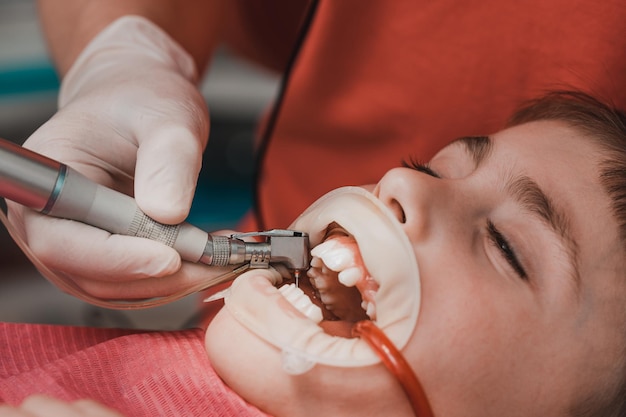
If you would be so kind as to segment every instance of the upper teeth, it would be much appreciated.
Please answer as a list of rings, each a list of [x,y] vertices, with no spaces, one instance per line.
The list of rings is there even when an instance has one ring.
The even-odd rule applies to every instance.
[[[339,281],[344,285],[348,287],[355,286],[358,281],[363,277],[363,272],[360,268],[356,267],[350,267],[339,272],[338,277]]]
[[[340,271],[345,269],[349,266],[353,265],[355,261],[353,252],[347,247],[339,243],[339,239],[335,238],[323,242],[312,250],[312,256],[321,258],[326,266],[333,271]]]
[[[321,259],[323,265],[332,270],[339,273],[339,279],[342,284],[350,287],[355,285],[364,274],[361,263],[357,261],[355,252],[351,245],[357,245],[346,237],[340,237],[327,240],[312,249],[311,254],[314,260],[317,258]],[[317,266],[314,261],[311,266]]]
[[[326,241],[315,247],[311,252],[313,258],[312,267],[322,267],[323,265],[334,271],[339,272],[338,278],[341,283],[348,287],[355,286],[358,281],[363,277],[364,273],[362,267],[357,265],[356,255],[350,246],[346,245],[346,238],[333,238]]]
[[[374,294],[368,289],[369,283],[366,284],[367,279],[373,283],[373,279],[369,278],[359,252],[356,242],[353,237],[343,236],[339,236],[328,239],[312,249],[311,254],[313,258],[311,264],[312,268],[309,274],[313,279],[314,286],[321,279],[320,275],[325,279],[326,277],[324,273],[325,268],[338,272],[337,278],[340,283],[347,287],[352,287],[357,286],[364,297],[361,307],[372,320],[376,319],[376,307],[374,301]],[[320,294],[320,297],[324,303],[326,295]],[[322,275],[315,271],[314,268],[321,270]],[[364,294],[362,290],[367,290]]]

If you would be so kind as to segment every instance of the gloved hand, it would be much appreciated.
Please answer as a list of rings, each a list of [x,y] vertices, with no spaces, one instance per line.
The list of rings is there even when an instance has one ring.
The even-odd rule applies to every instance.
[[[26,147],[65,163],[95,181],[135,197],[140,208],[149,216],[162,223],[173,224],[183,221],[188,214],[201,164],[202,154],[208,138],[208,114],[204,100],[195,84],[197,77],[194,63],[190,56],[163,31],[145,19],[138,17],[123,17],[114,22],[97,35],[80,55],[62,82],[58,112],[25,142]],[[25,239],[34,255],[49,269],[72,281],[88,293],[97,297],[123,299],[162,296],[176,291],[211,274],[218,275],[224,271],[186,263],[181,267],[180,257],[174,250],[159,243],[144,239],[113,235],[81,223],[46,217],[15,204],[9,204],[9,217],[19,236]]]

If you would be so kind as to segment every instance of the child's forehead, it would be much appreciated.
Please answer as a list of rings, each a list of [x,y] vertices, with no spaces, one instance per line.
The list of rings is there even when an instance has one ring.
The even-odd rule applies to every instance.
[[[495,133],[490,135],[495,142],[524,139],[528,141],[536,141],[541,142],[558,140],[573,141],[578,141],[583,139],[584,135],[582,131],[566,121],[557,119],[545,119],[526,122],[516,125],[510,126]]]
[[[519,165],[538,161],[544,163],[567,160],[578,159],[583,155],[585,164],[591,166],[600,160],[591,156],[601,156],[601,147],[587,135],[580,130],[563,121],[557,120],[539,120],[512,126],[489,135],[474,135],[461,137],[452,141],[436,155],[434,159],[444,155],[451,155],[471,158],[477,168],[485,160],[515,159]]]
[[[604,157],[604,149],[600,144],[598,139],[593,137],[581,129],[561,120],[540,120],[525,123],[504,129],[489,136],[496,157],[505,152],[509,154],[518,154],[520,160],[524,158],[530,162],[537,160],[547,164],[551,162],[562,162],[566,160],[579,160],[577,161],[592,168],[597,175],[598,165]],[[571,169],[577,169],[573,165]]]

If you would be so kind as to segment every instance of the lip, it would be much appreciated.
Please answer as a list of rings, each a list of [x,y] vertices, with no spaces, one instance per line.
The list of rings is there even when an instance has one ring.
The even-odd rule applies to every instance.
[[[312,248],[324,240],[329,232],[339,231],[353,236],[357,243],[366,268],[380,286],[376,295],[377,314],[376,323],[399,349],[403,348],[409,339],[416,325],[420,303],[420,287],[418,267],[411,244],[399,223],[385,205],[372,194],[360,187],[344,187],[327,194],[318,200],[291,225],[289,229],[308,232]],[[319,363],[343,367],[366,366],[380,361],[365,342],[358,338],[345,338],[326,334],[319,325],[308,319],[287,302],[274,286],[276,279],[274,271],[249,271],[235,280],[225,299],[226,307],[236,319],[259,337],[272,344],[290,357],[312,364]]]

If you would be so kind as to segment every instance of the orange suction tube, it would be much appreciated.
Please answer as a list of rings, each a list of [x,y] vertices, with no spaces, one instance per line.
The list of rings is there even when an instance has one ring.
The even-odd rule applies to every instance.
[[[352,330],[353,336],[359,337],[366,341],[379,357],[387,368],[398,380],[409,400],[416,416],[421,417],[435,417],[421,385],[415,374],[402,354],[382,331],[371,321],[364,320],[356,323]]]

